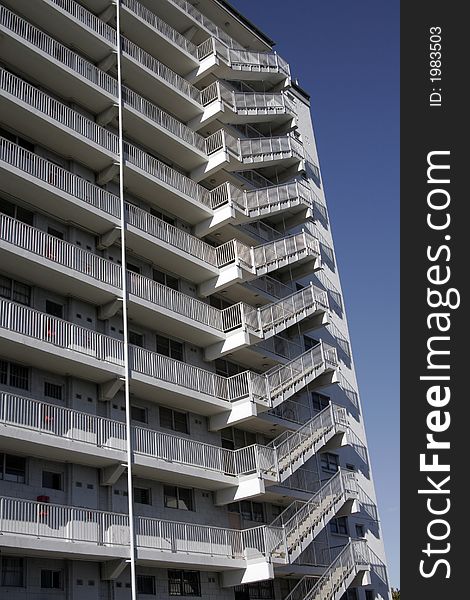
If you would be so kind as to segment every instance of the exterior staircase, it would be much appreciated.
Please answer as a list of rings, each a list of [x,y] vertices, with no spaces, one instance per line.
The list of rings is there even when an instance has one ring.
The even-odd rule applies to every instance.
[[[357,499],[358,493],[356,478],[354,473],[339,471],[306,502],[295,501],[288,507],[271,523],[270,527],[281,527],[283,531],[283,544],[272,550],[273,557],[279,556],[284,558],[285,562],[292,563],[297,558],[344,505],[348,501],[353,501]]]
[[[370,552],[367,543],[362,540],[353,540],[348,543],[319,579],[312,577],[303,577],[285,600],[339,600],[343,595],[351,584],[357,579],[359,575],[367,575],[371,568],[370,563]]]

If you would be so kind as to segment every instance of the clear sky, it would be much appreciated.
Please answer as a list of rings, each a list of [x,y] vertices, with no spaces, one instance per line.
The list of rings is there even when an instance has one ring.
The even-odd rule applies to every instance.
[[[276,49],[291,65],[293,77],[311,94],[312,110],[324,184],[331,219],[365,418],[392,586],[399,588],[399,230],[399,0],[232,0],[232,4],[277,43]]]

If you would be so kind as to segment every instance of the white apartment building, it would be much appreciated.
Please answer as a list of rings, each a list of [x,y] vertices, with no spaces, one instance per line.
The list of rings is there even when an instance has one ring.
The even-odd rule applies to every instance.
[[[389,598],[384,551],[345,314],[307,95],[292,79],[289,65],[273,49],[273,42],[224,0],[0,0],[0,598],[11,600],[167,600],[177,596],[224,600],[366,600]]]

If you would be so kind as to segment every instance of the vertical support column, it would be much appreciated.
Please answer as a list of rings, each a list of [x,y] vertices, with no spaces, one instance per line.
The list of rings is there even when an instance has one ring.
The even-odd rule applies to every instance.
[[[134,522],[134,511],[132,465],[133,461],[131,427],[130,382],[128,327],[126,255],[126,224],[124,194],[124,155],[123,130],[122,70],[121,27],[121,0],[116,0],[117,59],[118,103],[119,164],[119,188],[121,219],[120,225],[121,229],[121,258],[122,280],[122,294],[123,298],[122,307],[124,354],[124,366],[125,370],[124,387],[126,414],[126,442],[127,464],[128,508],[129,532],[129,549],[130,555],[129,559],[131,587],[131,600],[137,600],[136,575],[135,571],[136,553]]]

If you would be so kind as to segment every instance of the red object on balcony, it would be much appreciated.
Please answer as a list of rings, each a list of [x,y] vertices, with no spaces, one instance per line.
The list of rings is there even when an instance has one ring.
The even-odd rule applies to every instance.
[[[37,497],[37,501],[40,502],[45,503],[49,503],[50,499],[50,497],[45,495],[40,495],[38,496]]]

